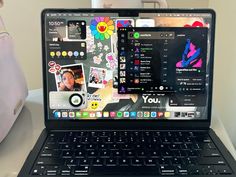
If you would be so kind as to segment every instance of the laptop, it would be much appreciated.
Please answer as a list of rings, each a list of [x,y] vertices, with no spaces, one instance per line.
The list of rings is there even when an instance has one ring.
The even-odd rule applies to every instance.
[[[42,43],[44,107],[45,128],[26,160],[20,172],[18,177],[39,176],[164,176],[210,176],[214,175],[223,176],[236,176],[236,162],[210,127],[211,117],[215,22],[215,11],[208,9],[84,9],[47,9],[42,12]]]

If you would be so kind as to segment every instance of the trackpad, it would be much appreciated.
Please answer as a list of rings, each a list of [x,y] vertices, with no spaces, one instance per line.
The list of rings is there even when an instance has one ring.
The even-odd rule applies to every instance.
[[[158,169],[157,167],[145,166],[110,166],[94,166],[96,167],[91,167],[91,175],[128,175],[157,175],[158,173]]]

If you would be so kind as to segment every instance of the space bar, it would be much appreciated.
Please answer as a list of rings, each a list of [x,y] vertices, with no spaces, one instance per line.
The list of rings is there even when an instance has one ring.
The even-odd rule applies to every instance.
[[[108,175],[123,175],[127,174],[132,175],[144,174],[149,175],[157,175],[159,172],[157,167],[153,166],[93,166],[95,167],[91,167],[91,171],[90,172],[95,174]]]

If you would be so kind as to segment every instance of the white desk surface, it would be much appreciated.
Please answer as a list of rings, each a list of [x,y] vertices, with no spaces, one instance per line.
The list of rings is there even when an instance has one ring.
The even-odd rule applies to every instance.
[[[16,121],[8,135],[0,145],[0,177],[16,177],[20,170],[23,164],[31,149],[32,149],[44,127],[43,102],[42,89],[37,89],[39,90],[34,90],[30,91],[25,105],[20,115]],[[213,112],[212,127],[213,129],[220,138],[224,144],[234,157],[236,160],[236,152],[221,122],[217,116]]]

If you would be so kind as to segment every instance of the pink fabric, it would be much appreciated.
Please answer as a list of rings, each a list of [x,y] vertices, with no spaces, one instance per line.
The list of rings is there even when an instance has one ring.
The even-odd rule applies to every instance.
[[[14,113],[14,110],[21,99],[23,104],[28,93],[25,79],[23,74],[15,58],[12,39],[5,31],[5,28],[2,20],[0,16],[0,74],[1,78],[0,83],[0,105],[1,103],[0,110],[0,142],[2,141],[9,131],[13,124],[15,120],[19,114],[22,107],[19,108],[17,112]]]

